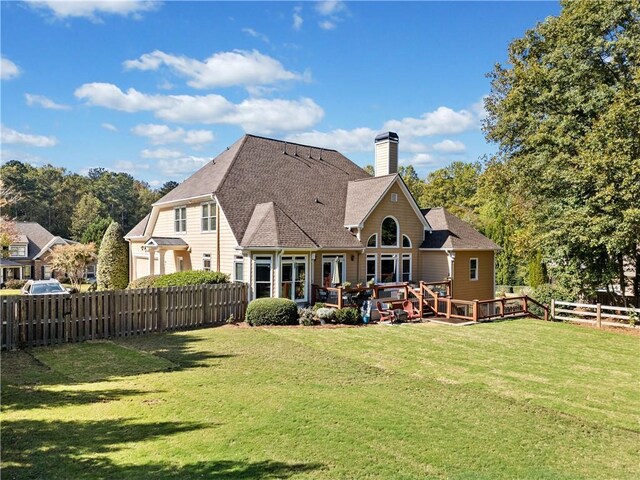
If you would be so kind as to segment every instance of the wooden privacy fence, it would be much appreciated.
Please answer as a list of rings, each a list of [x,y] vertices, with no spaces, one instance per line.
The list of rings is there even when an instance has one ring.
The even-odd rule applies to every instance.
[[[640,309],[628,308],[615,306],[596,304],[586,304],[560,301],[553,299],[551,305],[551,315],[553,319],[576,322],[591,324],[600,328],[603,326],[632,327],[640,321]]]
[[[247,303],[246,286],[241,283],[226,284],[91,292],[69,295],[19,296],[0,297],[0,314],[2,322],[2,349],[25,348],[83,341],[136,335],[182,329],[196,328],[221,323],[232,317],[243,320]]]

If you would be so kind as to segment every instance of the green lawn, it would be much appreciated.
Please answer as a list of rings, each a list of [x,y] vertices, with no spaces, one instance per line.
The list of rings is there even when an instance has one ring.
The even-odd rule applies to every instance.
[[[315,328],[217,328],[2,354],[2,448],[3,478],[193,479],[252,478],[447,478],[470,479],[521,478],[640,478],[640,337],[532,320],[522,320],[456,328],[430,324],[327,329]]]
[[[19,295],[21,295],[21,289],[0,289],[0,296]],[[89,290],[90,284],[81,284],[80,287],[80,292],[85,292]],[[64,284],[62,285],[66,288],[71,288],[71,284]]]

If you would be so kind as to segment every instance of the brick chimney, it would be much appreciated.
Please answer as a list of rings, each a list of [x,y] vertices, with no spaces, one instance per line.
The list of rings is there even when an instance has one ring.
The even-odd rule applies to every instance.
[[[375,136],[375,177],[380,176],[397,173],[398,167],[398,148],[399,138],[396,132],[386,132]]]

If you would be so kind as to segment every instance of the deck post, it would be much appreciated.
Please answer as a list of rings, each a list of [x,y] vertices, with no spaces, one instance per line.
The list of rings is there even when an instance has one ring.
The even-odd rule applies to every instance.
[[[551,302],[551,307],[550,305],[551,310],[550,314],[551,316],[551,321],[555,321],[555,299],[552,299]]]
[[[446,318],[449,319],[451,314],[451,298],[448,297],[446,300],[447,301],[446,312]]]
[[[419,306],[419,313],[421,318],[424,318],[424,299],[423,294],[421,289],[418,294]]]
[[[601,303],[597,303],[596,306],[596,323],[598,328],[602,328],[601,321],[601,307],[602,307]]]
[[[506,301],[504,297],[501,297],[499,307],[500,317],[504,317],[505,307],[505,301]]]
[[[343,288],[344,287],[340,286],[338,288],[338,309],[342,309],[343,307],[343,299],[342,294]]]
[[[479,300],[475,299],[473,301],[472,311],[473,315],[473,320],[474,322],[478,322],[478,318],[479,308],[478,301]]]
[[[523,300],[523,310],[525,314],[528,314],[528,297],[525,295],[522,300]]]
[[[409,294],[408,289],[409,291],[408,283],[405,282],[404,287],[404,298],[405,300],[409,299]]]

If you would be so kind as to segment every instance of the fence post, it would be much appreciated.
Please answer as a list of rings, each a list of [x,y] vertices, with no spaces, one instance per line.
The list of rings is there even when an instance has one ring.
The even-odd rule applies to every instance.
[[[555,299],[552,299],[551,302],[551,313],[550,311],[551,317],[551,321],[555,321]]]
[[[601,303],[597,303],[596,306],[596,323],[598,328],[602,328],[601,323]]]

